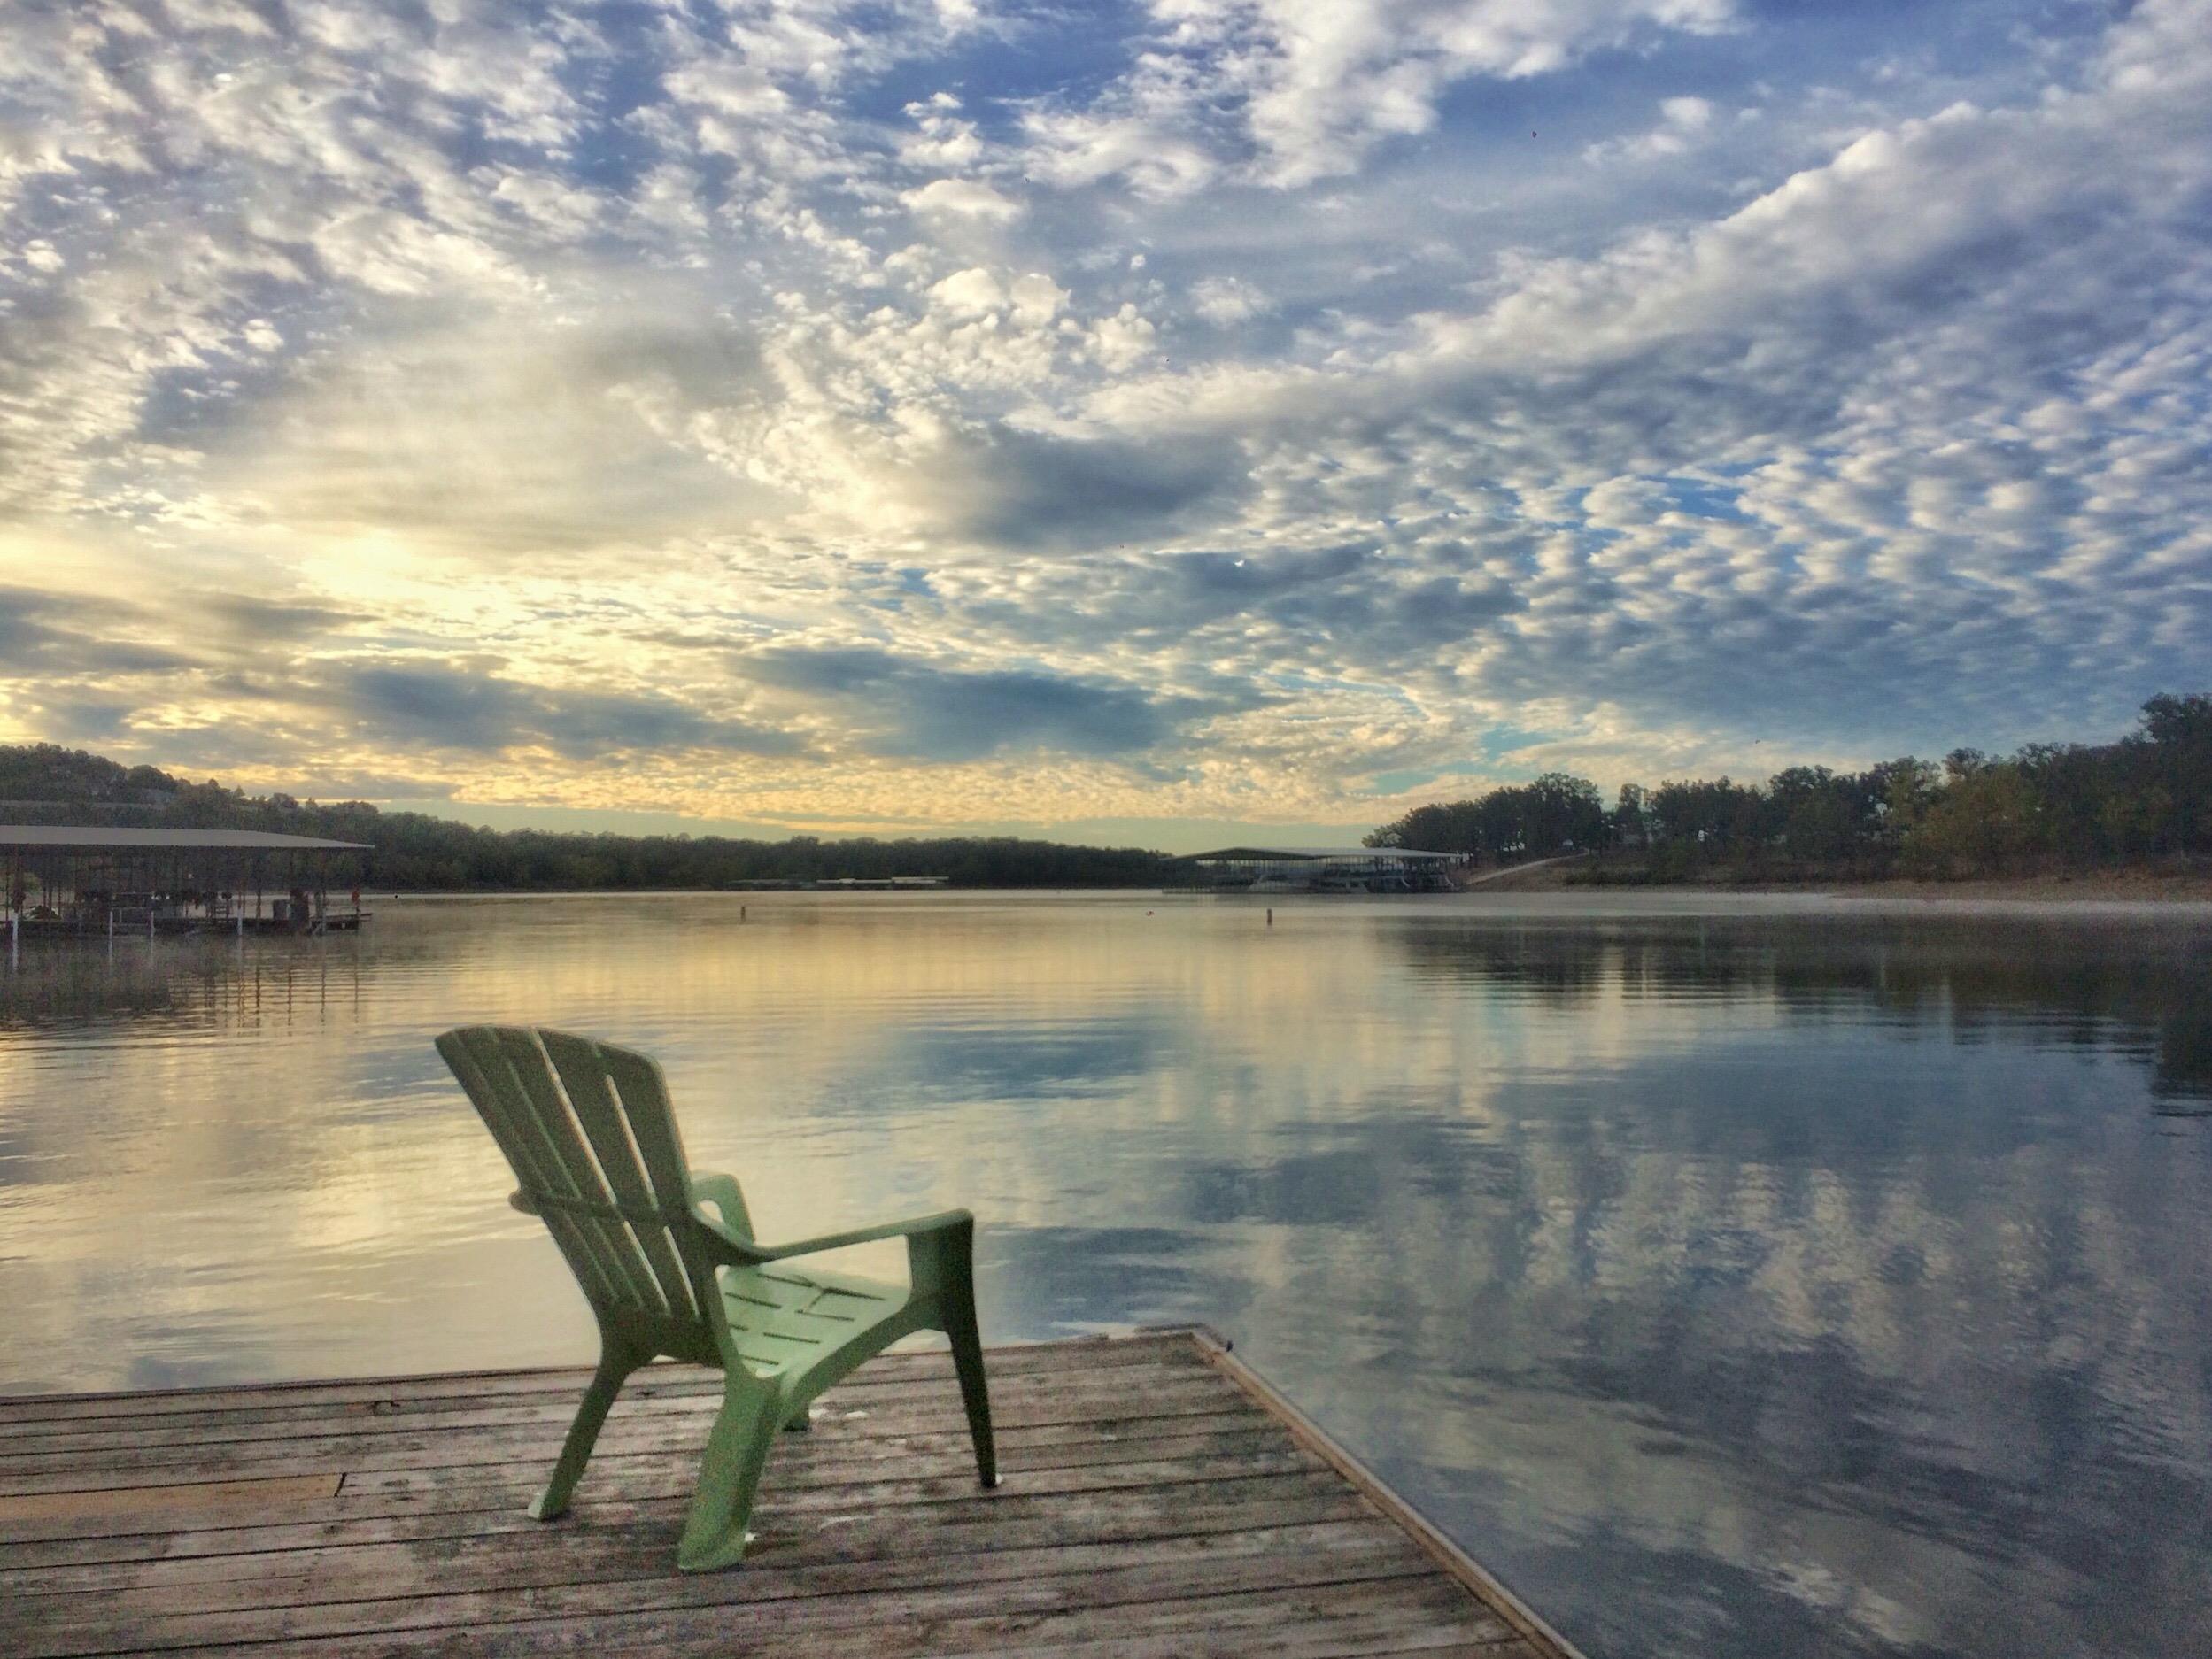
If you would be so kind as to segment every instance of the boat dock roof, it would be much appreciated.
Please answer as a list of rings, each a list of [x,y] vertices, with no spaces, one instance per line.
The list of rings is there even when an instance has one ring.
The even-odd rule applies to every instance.
[[[917,1351],[881,1355],[821,1399],[812,1433],[783,1437],[770,1464],[746,1563],[725,1572],[678,1576],[674,1548],[720,1379],[698,1367],[654,1366],[623,1393],[567,1518],[539,1524],[522,1509],[552,1462],[588,1372],[536,1370],[141,1393],[0,1398],[0,1649],[23,1659],[213,1648],[274,1659],[360,1654],[823,1656],[994,1655],[1116,1659],[1264,1653],[1289,1659],[1420,1652],[1470,1659],[1573,1659],[1569,1647],[1204,1332],[1181,1331],[991,1350],[989,1362],[1004,1478],[996,1491],[976,1487],[947,1355]]]
[[[1464,856],[1454,853],[1390,847],[1339,847],[1335,848],[1236,846],[1183,855],[1191,861],[1289,862],[1331,860],[1349,860],[1365,862],[1390,862],[1453,861]]]
[[[42,847],[76,850],[139,850],[289,852],[371,850],[370,844],[257,831],[229,830],[23,825],[0,825],[0,847]]]

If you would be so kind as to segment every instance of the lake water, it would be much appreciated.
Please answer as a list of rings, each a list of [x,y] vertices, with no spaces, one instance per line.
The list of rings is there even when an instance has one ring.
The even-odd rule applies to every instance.
[[[507,1208],[507,1173],[429,1040],[464,1021],[553,1022],[646,1048],[665,1061],[695,1162],[739,1173],[765,1238],[965,1203],[978,1213],[986,1337],[1031,1339],[1163,1322],[1205,1321],[1594,1655],[2201,1655],[2212,1645],[2212,912],[1988,909],[1674,896],[1280,901],[1275,906],[1160,896],[761,895],[389,900],[359,938],[31,947],[0,978],[0,1391],[159,1385],[588,1361],[592,1323],[539,1223]]]

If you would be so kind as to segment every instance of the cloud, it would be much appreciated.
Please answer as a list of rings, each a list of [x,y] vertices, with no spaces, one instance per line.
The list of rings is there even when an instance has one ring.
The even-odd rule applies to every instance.
[[[1133,686],[1025,669],[947,669],[870,647],[823,648],[780,647],[746,657],[739,669],[748,679],[831,710],[868,754],[899,759],[957,763],[1009,752],[1051,751],[1085,757],[1119,758],[1155,747],[1201,711],[1188,701],[1156,698]]]
[[[1538,8],[1502,0],[1344,0],[1322,7],[1291,0],[1153,0],[1156,32],[1133,68],[1086,108],[1048,109],[1031,116],[1034,173],[1067,187],[1123,176],[1140,196],[1171,198],[1201,188],[1226,166],[1268,184],[1292,189],[1352,172],[1379,143],[1427,133],[1437,123],[1439,101],[1455,83],[1475,77],[1512,81],[1557,73],[1589,52],[1675,32],[1713,34],[1734,21],[1732,0],[1565,0]]]
[[[315,637],[370,619],[361,612],[325,603],[276,600],[255,595],[211,593],[199,599],[200,608],[220,631],[236,639],[267,641],[290,641]]]
[[[529,685],[454,665],[408,663],[398,665],[363,664],[342,669],[308,697],[329,704],[352,729],[398,745],[490,753],[528,745],[541,745],[570,760],[597,760],[614,753],[640,750],[720,751],[784,757],[800,754],[805,745],[792,734],[739,719],[713,717],[671,699],[653,695]]]
[[[1231,327],[1266,312],[1271,307],[1266,295],[1253,283],[1233,276],[1203,278],[1191,289],[1192,309],[1203,320],[1218,327]]]
[[[901,196],[901,200],[911,212],[924,217],[940,216],[1007,226],[1022,218],[1026,210],[1024,204],[982,181],[941,177]]]
[[[1710,101],[1699,96],[1681,96],[1661,99],[1658,125],[1634,137],[1592,143],[1584,150],[1585,158],[1596,164],[1619,158],[1639,161],[1681,155],[1713,125],[1713,106]]]
[[[916,498],[955,536],[1012,550],[1096,546],[1167,535],[1199,510],[1233,502],[1246,488],[1233,445],[1221,439],[1169,444],[1120,437],[1072,437],[1002,428],[954,438],[934,457],[927,482],[917,481]]]
[[[971,267],[954,274],[933,285],[928,292],[932,302],[959,317],[977,317],[1008,305],[1010,295],[994,274],[986,269]]]
[[[79,686],[116,678],[162,673],[189,666],[196,659],[157,637],[156,619],[126,601],[24,588],[0,588],[0,675],[51,686],[62,682]]]
[[[1024,161],[1030,176],[1068,189],[1118,178],[1141,201],[1171,201],[1200,191],[1221,175],[1224,166],[1197,137],[1179,135],[1174,127],[1190,120],[1180,91],[1163,93],[1148,87],[1126,98],[1137,110],[1113,114],[1098,110],[1034,111],[1025,119],[1030,145]]]
[[[332,534],[402,534],[411,542],[528,556],[652,537],[709,513],[730,524],[774,510],[773,498],[743,477],[716,449],[712,411],[746,405],[769,395],[754,342],[744,331],[715,320],[677,289],[669,307],[634,304],[617,310],[529,304],[463,315],[411,310],[269,389],[257,404],[242,401],[194,434],[217,485],[260,522]]]

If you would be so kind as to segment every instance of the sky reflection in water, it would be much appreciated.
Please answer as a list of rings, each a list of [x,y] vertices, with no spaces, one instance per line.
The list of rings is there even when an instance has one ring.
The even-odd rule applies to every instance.
[[[2212,921],[2179,916],[1876,912],[1806,900],[1545,899],[1282,905],[1270,930],[1257,907],[1157,898],[752,897],[391,902],[362,939],[29,952],[0,987],[0,1299],[12,1313],[0,1389],[86,1388],[578,1361],[591,1352],[590,1320],[538,1224],[505,1208],[505,1169],[428,1044],[445,1024],[496,1018],[555,1022],[647,1047],[669,1065],[694,1161],[739,1171],[768,1237],[959,1202],[980,1213],[987,1333],[1001,1339],[1204,1319],[1597,1655],[2200,1653],[2212,1631]]]

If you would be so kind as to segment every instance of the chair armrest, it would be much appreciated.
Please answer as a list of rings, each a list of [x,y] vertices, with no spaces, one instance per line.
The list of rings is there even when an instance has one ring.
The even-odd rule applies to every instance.
[[[526,1192],[518,1189],[510,1194],[509,1202],[511,1207],[527,1215],[538,1215],[542,1213],[539,1207]]]
[[[740,1187],[733,1177],[724,1173],[708,1171],[691,1171],[688,1177],[691,1200],[694,1208],[702,1200],[715,1204],[727,1228],[736,1229],[742,1237],[742,1225],[747,1215]]]
[[[824,1235],[777,1246],[765,1246],[735,1235],[694,1208],[694,1216],[748,1263],[765,1262],[894,1238],[910,1238],[942,1233],[972,1223],[971,1211],[958,1209]]]

